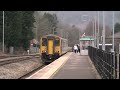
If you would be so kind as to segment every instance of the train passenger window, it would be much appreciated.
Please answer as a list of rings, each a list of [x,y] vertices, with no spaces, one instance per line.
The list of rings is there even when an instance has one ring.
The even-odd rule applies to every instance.
[[[57,39],[55,41],[55,46],[59,46],[60,45],[60,41],[61,40]]]
[[[47,46],[47,39],[46,38],[42,38],[42,46]]]

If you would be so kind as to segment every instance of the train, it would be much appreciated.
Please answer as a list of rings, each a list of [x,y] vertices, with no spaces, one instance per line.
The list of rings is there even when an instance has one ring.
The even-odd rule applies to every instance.
[[[68,47],[68,40],[59,36],[50,34],[48,35],[42,36],[40,40],[40,54],[42,61],[44,64],[53,62],[55,60],[61,56],[62,55],[66,53],[71,50],[71,47]]]

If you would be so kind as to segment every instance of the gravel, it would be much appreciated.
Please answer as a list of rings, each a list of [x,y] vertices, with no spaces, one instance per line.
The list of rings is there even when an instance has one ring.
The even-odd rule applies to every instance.
[[[39,58],[34,58],[27,60],[14,63],[9,64],[2,66],[0,66],[0,79],[17,79],[22,76],[33,70],[42,65]]]

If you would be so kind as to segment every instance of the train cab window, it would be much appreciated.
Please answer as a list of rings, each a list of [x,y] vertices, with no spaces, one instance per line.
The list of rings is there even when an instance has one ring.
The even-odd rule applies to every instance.
[[[55,46],[59,46],[60,45],[60,41],[61,40],[57,39],[55,41]]]
[[[47,46],[47,39],[46,38],[42,38],[42,46]]]

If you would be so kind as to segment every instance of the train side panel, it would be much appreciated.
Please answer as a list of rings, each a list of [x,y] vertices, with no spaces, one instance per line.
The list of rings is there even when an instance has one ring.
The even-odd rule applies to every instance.
[[[68,50],[68,41],[65,39],[61,39],[62,43],[61,41],[61,55],[66,53]]]

